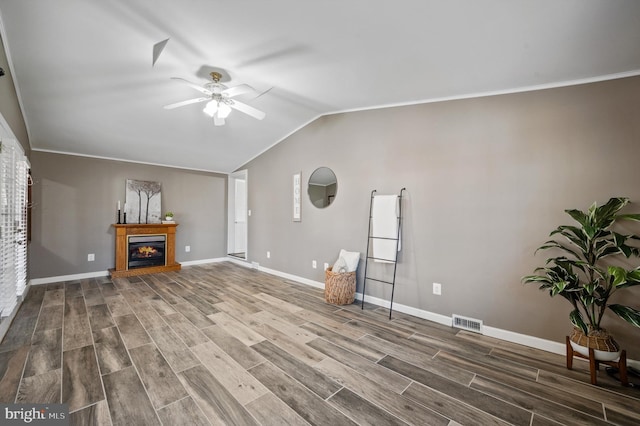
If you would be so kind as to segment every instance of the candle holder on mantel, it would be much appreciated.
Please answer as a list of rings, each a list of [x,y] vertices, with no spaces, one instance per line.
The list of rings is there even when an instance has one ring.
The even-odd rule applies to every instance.
[[[123,224],[127,224],[126,217],[127,217],[126,212],[126,210],[123,214],[123,219],[124,217],[123,222]]]
[[[117,211],[117,224],[121,224],[121,211],[119,208]]]

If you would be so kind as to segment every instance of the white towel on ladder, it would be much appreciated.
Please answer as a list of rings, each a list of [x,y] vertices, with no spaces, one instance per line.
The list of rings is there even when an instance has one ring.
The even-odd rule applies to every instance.
[[[396,261],[396,242],[397,244],[397,250],[400,251],[400,241],[395,241],[399,237],[398,228],[398,195],[374,195],[373,199],[372,216],[372,246],[372,256],[375,262],[391,263]],[[381,238],[391,238],[389,239],[379,239]]]

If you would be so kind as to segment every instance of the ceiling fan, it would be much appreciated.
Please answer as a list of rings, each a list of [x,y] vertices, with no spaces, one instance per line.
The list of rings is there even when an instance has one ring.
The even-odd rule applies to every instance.
[[[256,91],[252,87],[246,84],[242,84],[232,87],[228,87],[220,82],[222,75],[217,72],[211,72],[210,75],[213,81],[201,86],[184,79],[177,77],[170,77],[173,79],[182,81],[191,87],[203,93],[205,96],[175,103],[164,106],[168,110],[196,103],[207,102],[203,112],[214,119],[214,125],[221,126],[225,124],[225,120],[233,109],[240,111],[256,119],[261,120],[265,117],[265,113],[251,106],[237,100],[233,99],[233,97],[243,94]]]

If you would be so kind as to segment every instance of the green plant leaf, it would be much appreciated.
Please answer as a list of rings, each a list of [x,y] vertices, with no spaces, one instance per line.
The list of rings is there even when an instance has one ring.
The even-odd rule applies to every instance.
[[[588,307],[595,304],[595,298],[592,296],[588,295],[584,295],[580,297],[580,299],[585,306],[586,307]]]
[[[640,221],[640,214],[622,214],[616,216],[616,220],[627,220]]]
[[[630,307],[617,304],[612,304],[607,306],[617,315],[624,320],[633,325],[640,328],[640,311]]]
[[[628,203],[629,199],[624,197],[615,197],[610,199],[607,203],[595,209],[594,220],[594,226],[599,227],[597,228],[605,229],[612,225],[615,222],[617,213]]]
[[[561,281],[554,283],[553,287],[551,290],[551,295],[552,297],[562,292],[566,288],[568,283],[565,281]]]
[[[547,277],[538,275],[528,275],[530,276],[525,276],[520,279],[524,283],[522,284],[535,283],[541,283],[539,282],[551,284],[551,280]]]
[[[614,240],[615,246],[628,258],[633,254],[634,248],[631,247],[625,244],[630,237],[629,235],[625,235],[614,232],[612,233]]]
[[[638,268],[628,271],[620,267],[610,266],[609,269],[609,273],[614,276],[613,286],[620,289],[624,288],[640,285],[640,271]],[[619,275],[624,274],[624,279],[620,280],[615,274]],[[611,272],[612,269],[616,271],[615,273]],[[621,270],[622,272],[618,271]]]
[[[564,211],[568,214],[575,220],[583,227],[589,223],[589,219],[588,215],[581,211],[576,209],[569,209]]]
[[[588,328],[582,317],[581,313],[577,308],[570,313],[570,320],[572,324],[576,327],[580,329],[586,334],[588,333]]]
[[[551,240],[547,241],[541,246],[536,250],[536,254],[538,250],[545,250],[551,248],[557,248],[562,250],[572,255],[577,259],[580,259],[580,256],[573,250],[565,246],[559,242],[554,240]]]
[[[587,250],[588,242],[586,236],[580,228],[574,226],[562,225],[555,230],[550,233],[550,236],[555,236],[553,235],[559,234],[563,236],[573,244],[580,248],[583,252]]]
[[[612,263],[617,265],[622,257],[640,256],[640,235],[626,235],[610,230],[618,220],[640,221],[640,214],[618,214],[629,203],[629,199],[624,197],[612,197],[601,207],[595,202],[585,211],[574,209],[565,210],[580,226],[561,225],[550,233],[550,237],[555,238],[560,234],[567,241],[554,239],[547,241],[535,251],[551,249],[550,253],[562,255],[546,259],[545,266],[534,269],[537,275],[522,277],[523,283],[538,283],[540,290],[548,290],[550,296],[560,295],[571,303],[574,310],[570,315],[573,325],[588,332],[587,324],[597,328],[607,305],[607,301],[614,292],[623,288],[640,285],[640,267],[629,270],[619,267],[609,267]],[[613,304],[609,306],[616,314],[631,323],[640,327],[640,312],[633,308]],[[610,256],[614,259],[610,262],[602,260]]]
[[[608,266],[608,272],[613,278],[613,282],[611,283],[615,288],[622,284],[626,282],[627,276],[627,272],[624,268],[616,266]]]

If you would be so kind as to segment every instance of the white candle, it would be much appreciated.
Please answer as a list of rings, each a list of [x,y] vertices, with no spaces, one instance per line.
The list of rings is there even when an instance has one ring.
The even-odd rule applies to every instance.
[[[121,210],[121,204],[119,199],[117,205],[117,210]]]
[[[127,204],[125,201],[124,206],[124,210],[126,213],[127,208]]]

